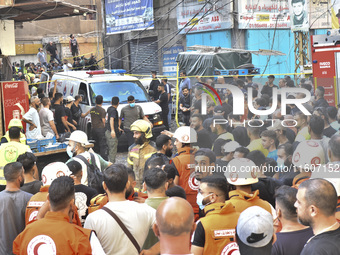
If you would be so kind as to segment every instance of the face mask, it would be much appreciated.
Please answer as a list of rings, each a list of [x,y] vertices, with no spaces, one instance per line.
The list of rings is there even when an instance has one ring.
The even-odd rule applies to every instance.
[[[130,105],[129,103],[130,107],[134,108],[135,107],[135,103],[130,103]]]
[[[210,202],[206,204],[204,206],[203,203],[204,198],[205,198],[211,195],[213,193],[206,195],[208,196],[202,197],[204,196],[200,193],[197,194],[197,198],[196,202],[200,209],[203,210],[204,210],[205,206],[209,205],[210,204],[212,203]]]
[[[72,158],[74,156],[74,152],[69,145],[68,147],[67,145],[66,151],[69,157]]]
[[[284,167],[284,160],[280,158],[279,159],[278,157],[277,162],[278,169],[282,170]]]

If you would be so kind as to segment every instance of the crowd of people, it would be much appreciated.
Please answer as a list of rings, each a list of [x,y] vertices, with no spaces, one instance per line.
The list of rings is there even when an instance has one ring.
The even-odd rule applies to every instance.
[[[13,120],[0,146],[0,218],[0,254],[195,254],[250,254],[254,255],[339,254],[340,246],[339,206],[340,180],[337,175],[340,168],[340,111],[336,107],[330,106],[324,98],[324,88],[318,87],[314,90],[310,81],[304,80],[298,86],[311,95],[311,101],[297,106],[290,102],[286,107],[286,115],[282,114],[281,97],[300,99],[306,96],[291,89],[286,96],[275,92],[286,88],[294,88],[296,83],[288,77],[280,80],[278,87],[274,83],[275,77],[271,74],[263,88],[253,82],[251,77],[236,77],[230,82],[244,93],[244,102],[240,101],[237,105],[246,104],[248,97],[252,97],[253,109],[265,111],[273,107],[273,97],[277,96],[277,104],[271,114],[262,115],[247,108],[242,116],[234,114],[235,98],[229,89],[216,88],[223,103],[216,106],[214,102],[207,101],[207,114],[202,113],[202,90],[225,82],[222,76],[214,80],[197,78],[199,83],[192,85],[184,70],[181,74],[179,108],[182,126],[174,128],[168,125],[160,135],[154,137],[151,122],[136,103],[133,96],[128,97],[128,104],[118,113],[119,97],[113,97],[109,108],[105,111],[103,107],[103,97],[97,94],[95,107],[85,113],[71,109],[78,106],[82,96],[68,97],[64,107],[62,94],[54,93],[51,97],[31,96],[31,110],[22,117],[28,128],[23,136],[21,121]],[[25,137],[36,137],[38,128],[43,136],[52,135],[68,137],[67,155],[71,158],[66,162],[55,162],[45,166],[40,175],[36,165],[37,159],[25,143]],[[153,71],[153,79],[150,89],[153,100],[168,109],[172,99],[165,79],[160,82]],[[66,118],[66,109],[77,113],[78,118],[91,114],[92,126],[92,135],[95,141],[93,149],[86,133],[78,129],[79,120]],[[115,163],[117,150],[118,138],[123,133],[130,144],[125,164]],[[161,117],[166,122],[168,111]],[[50,109],[53,100],[54,116]],[[44,106],[39,112],[40,100]],[[303,109],[311,114],[304,114]]]
[[[14,80],[21,81],[26,81],[29,85],[39,84],[41,81],[41,73],[46,72],[52,77],[54,73],[66,71],[93,70],[97,70],[99,67],[95,56],[92,52],[88,58],[84,55],[79,55],[79,48],[75,49],[71,41],[75,40],[73,35],[71,35],[70,44],[70,50],[72,53],[73,59],[70,60],[65,58],[61,62],[56,46],[53,42],[49,42],[45,48],[38,48],[37,58],[37,62],[30,62],[23,65],[22,67],[20,63],[13,63],[12,68]],[[49,61],[47,61],[47,55],[51,56]]]

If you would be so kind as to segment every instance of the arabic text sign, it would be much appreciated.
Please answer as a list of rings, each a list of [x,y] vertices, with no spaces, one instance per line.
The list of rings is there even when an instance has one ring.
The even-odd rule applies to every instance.
[[[106,30],[107,34],[111,34],[118,33],[128,32],[133,30],[152,29],[154,28],[153,21],[153,0],[105,0],[106,22]]]
[[[178,29],[182,29],[184,27],[189,23],[189,25],[180,32],[183,33],[187,33],[189,30],[189,33],[209,31],[225,29],[229,29],[233,27],[232,16],[231,14],[232,10],[232,5],[231,1],[227,0],[221,0],[217,3],[213,5],[213,4],[198,0],[184,0],[182,4],[177,7],[177,19]]]
[[[281,1],[261,0],[262,1],[254,0],[240,0],[238,3],[238,10],[239,14],[238,19],[240,29],[258,29],[281,28],[290,28],[290,24],[289,7],[287,1]]]
[[[309,9],[309,11],[310,29],[314,29],[331,28],[331,16],[328,11],[332,5],[330,0],[310,0]]]
[[[164,48],[163,53],[163,75],[170,76],[176,76],[177,66],[176,58],[177,58],[178,53],[183,52],[184,52],[184,47],[182,46],[176,46],[174,47],[168,48]]]

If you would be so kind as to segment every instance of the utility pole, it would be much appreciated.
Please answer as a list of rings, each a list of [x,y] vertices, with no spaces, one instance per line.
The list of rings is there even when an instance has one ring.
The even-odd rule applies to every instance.
[[[310,62],[309,55],[309,49],[308,45],[309,39],[309,32],[305,32],[299,31],[298,32],[294,32],[294,37],[295,45],[294,49],[295,57],[295,66],[294,73],[297,73],[301,66],[303,66]],[[298,79],[297,75],[293,75],[295,76],[295,82],[296,84]]]

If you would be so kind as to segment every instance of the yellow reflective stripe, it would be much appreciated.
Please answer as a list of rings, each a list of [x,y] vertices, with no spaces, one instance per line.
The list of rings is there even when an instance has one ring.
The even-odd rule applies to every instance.
[[[150,155],[152,155],[156,152],[152,152],[152,153],[145,154],[144,157],[144,158],[148,158],[152,156]]]
[[[139,154],[134,152],[130,152],[129,155],[130,156],[135,158],[139,158]]]
[[[127,161],[129,165],[133,165],[133,162],[129,159],[131,158],[127,158]]]

